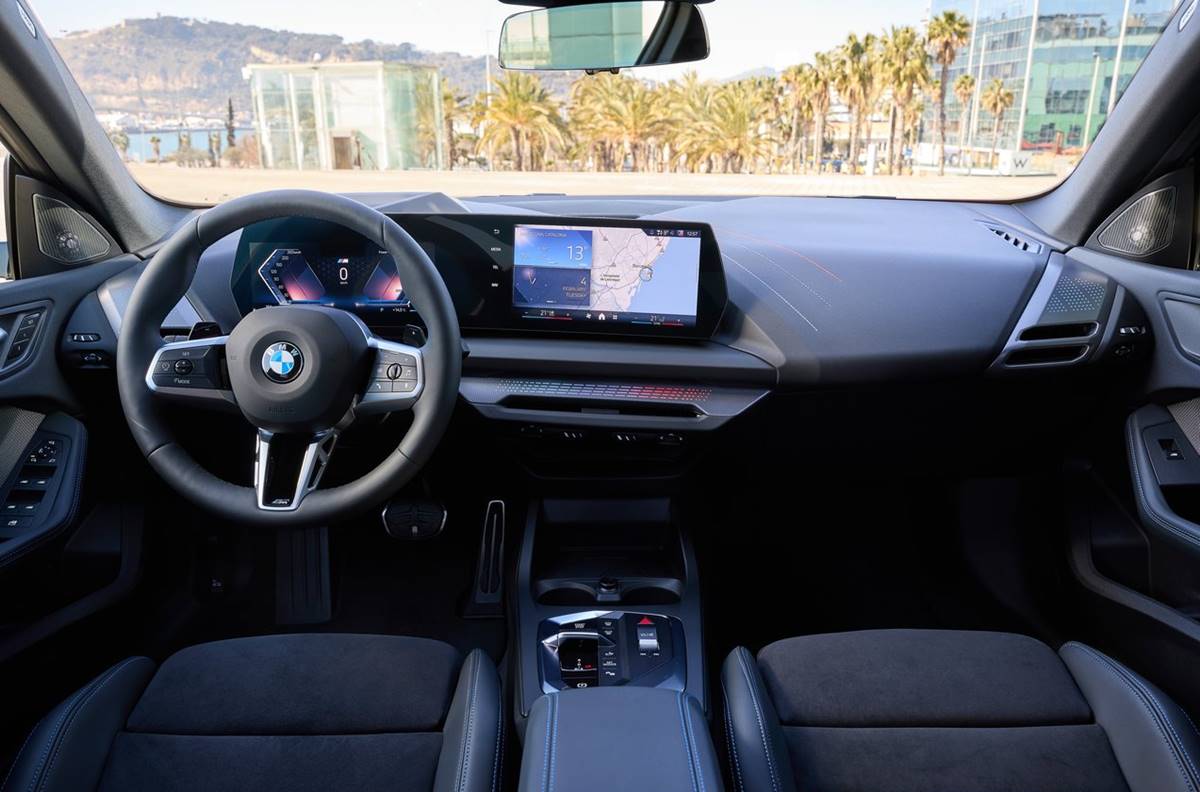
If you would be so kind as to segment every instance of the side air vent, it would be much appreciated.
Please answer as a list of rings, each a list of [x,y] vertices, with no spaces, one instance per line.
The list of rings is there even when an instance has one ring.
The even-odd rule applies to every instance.
[[[1034,326],[1027,328],[1020,333],[1019,337],[1020,341],[1036,341],[1059,340],[1091,337],[1098,329],[1098,324],[1093,322],[1069,324],[1045,325]]]
[[[1098,235],[1098,242],[1103,248],[1122,254],[1141,257],[1149,256],[1166,248],[1172,243],[1178,190],[1172,186],[1148,193],[1129,206],[1110,222]]]
[[[1040,254],[1044,247],[1038,242],[1029,240],[1018,235],[1013,231],[1002,226],[994,225],[985,225],[986,228],[1004,242],[1014,248],[1021,252],[1036,254]]]
[[[65,264],[76,264],[103,256],[108,253],[110,246],[106,237],[80,213],[62,201],[35,193],[33,197],[34,214],[39,250],[49,258]]]
[[[1087,354],[1089,347],[1084,345],[1031,347],[1018,349],[1011,352],[1005,360],[1005,365],[1009,367],[1060,365],[1068,364],[1080,361]]]

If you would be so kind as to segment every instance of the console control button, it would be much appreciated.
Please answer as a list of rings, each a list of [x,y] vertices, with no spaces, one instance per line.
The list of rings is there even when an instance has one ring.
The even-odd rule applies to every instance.
[[[638,648],[639,654],[646,655],[657,655],[660,651],[660,646],[657,627],[653,626],[638,626],[637,631]]]

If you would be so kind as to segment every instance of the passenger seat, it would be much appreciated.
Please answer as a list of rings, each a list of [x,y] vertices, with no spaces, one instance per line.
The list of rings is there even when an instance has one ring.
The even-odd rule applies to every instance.
[[[722,666],[729,758],[734,788],[748,792],[1173,792],[1200,791],[1200,735],[1186,714],[1155,687],[1121,664],[1082,643],[1067,643],[1058,653],[1033,638],[1005,633],[915,630],[881,630],[801,637],[773,643],[755,657],[743,647],[734,651]]]

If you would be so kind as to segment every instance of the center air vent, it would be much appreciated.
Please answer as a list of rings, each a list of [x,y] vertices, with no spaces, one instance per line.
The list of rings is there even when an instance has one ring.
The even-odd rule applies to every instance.
[[[1019,251],[1034,254],[1041,254],[1043,247],[1040,243],[1019,236],[1013,231],[1002,226],[994,225],[985,225],[985,227],[1001,240]]]
[[[1045,325],[1040,325],[1027,328],[1020,333],[1019,337],[1020,341],[1035,341],[1056,340],[1091,337],[1097,330],[1099,325],[1093,321],[1084,323]]]
[[[1006,358],[1005,365],[1010,367],[1064,365],[1081,361],[1089,351],[1089,347],[1085,345],[1029,347],[1014,350]]]

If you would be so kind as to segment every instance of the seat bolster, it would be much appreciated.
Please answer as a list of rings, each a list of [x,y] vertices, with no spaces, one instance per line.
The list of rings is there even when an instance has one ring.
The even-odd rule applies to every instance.
[[[733,784],[740,792],[795,792],[796,788],[787,745],[775,706],[767,694],[755,659],[745,647],[739,647],[730,654],[722,668],[721,678],[724,700],[726,738]]]
[[[484,651],[476,649],[470,653],[462,667],[443,730],[443,740],[434,783],[434,792],[494,792],[499,788],[502,769],[504,726],[504,704],[499,676],[494,663]]]
[[[1071,642],[1062,647],[1060,654],[1093,710],[1097,723],[1104,729],[1131,792],[1197,792],[1200,787],[1200,734],[1187,714],[1153,685],[1128,668],[1085,644]]]
[[[156,668],[154,661],[144,657],[134,657],[121,662],[94,679],[49,713],[31,733],[16,758],[2,787],[3,791],[17,790],[32,792],[76,792],[93,789],[98,785],[115,735],[121,730],[133,707],[145,689]]]

